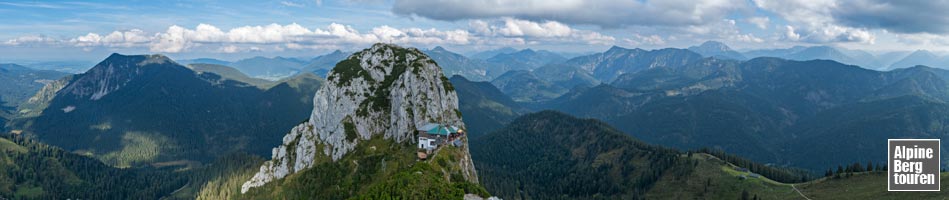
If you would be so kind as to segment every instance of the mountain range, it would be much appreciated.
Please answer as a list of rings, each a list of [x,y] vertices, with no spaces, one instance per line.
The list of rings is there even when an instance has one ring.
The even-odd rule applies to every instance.
[[[785,49],[752,50],[744,53],[748,58],[763,57],[777,57],[792,60],[805,61],[819,59],[828,60],[832,60],[843,63],[848,64],[861,66],[868,69],[875,69],[879,70],[886,69],[886,63],[881,62],[877,57],[867,52],[859,50],[853,50],[838,48],[827,46],[812,46],[808,47],[800,46],[795,46]]]
[[[20,107],[31,110],[12,122],[11,126],[25,134],[34,136],[42,141],[65,149],[94,157],[114,166],[127,167],[166,162],[185,164],[196,162],[207,162],[234,151],[244,151],[262,155],[269,153],[270,146],[277,144],[280,140],[275,136],[282,133],[279,129],[292,127],[296,121],[305,119],[312,105],[309,101],[322,82],[313,75],[292,79],[263,88],[239,81],[247,77],[223,66],[214,66],[219,70],[205,70],[208,66],[192,65],[197,72],[160,55],[127,55],[113,54],[85,73],[70,76],[47,86],[32,99],[38,100]],[[207,71],[231,71],[222,75]]]
[[[939,56],[931,52],[924,50],[918,50],[906,55],[906,56],[890,65],[889,68],[890,69],[906,68],[918,65],[924,65],[932,67],[946,68],[949,67],[949,57],[943,56]]]
[[[523,107],[491,84],[490,82],[478,82],[469,80],[464,77],[456,74],[449,79],[456,90],[459,98],[459,104],[460,110],[463,114],[465,124],[469,127],[468,132],[470,138],[475,138],[503,127],[515,118],[519,116],[530,112],[528,109]]]
[[[245,59],[241,59],[229,65],[245,73],[257,78],[272,80],[276,80],[294,75],[300,72],[307,63],[306,61],[293,58],[275,57],[271,58],[259,56]]]
[[[327,73],[340,61],[346,59],[352,53],[337,50],[327,54],[318,56],[310,60],[302,69],[302,71],[307,72],[311,72],[316,74],[322,77],[326,77]]]
[[[722,60],[707,58],[686,65],[656,68],[625,74],[612,83],[574,90],[556,99],[540,103],[535,108],[560,110],[574,115],[601,119],[648,142],[685,149],[714,147],[762,161],[786,164],[818,170],[841,162],[870,161],[879,162],[883,156],[858,152],[883,152],[878,145],[871,145],[875,138],[897,138],[927,136],[941,139],[941,127],[926,124],[886,123],[874,123],[889,131],[874,131],[845,124],[864,123],[899,116],[908,123],[915,118],[930,123],[944,123],[932,113],[915,112],[910,109],[897,109],[906,106],[940,106],[945,104],[947,95],[946,70],[920,67],[884,72],[870,70],[826,60],[795,61],[772,58],[758,58],[747,61]],[[823,145],[819,146],[801,145],[830,141],[845,140],[858,146]],[[844,108],[872,113],[887,110],[894,112],[869,119],[867,113],[841,112]],[[822,152],[853,152],[830,157],[822,157]],[[822,140],[836,137],[840,140]],[[853,134],[866,134],[858,138]],[[828,119],[825,115],[837,116]]]
[[[887,138],[941,138],[943,118],[939,117],[947,98],[946,70],[922,66],[888,71],[877,71],[828,60],[799,61],[776,58],[758,58],[747,60],[710,58],[682,49],[641,50],[614,47],[606,52],[572,59],[549,68],[578,72],[582,77],[591,76],[595,80],[569,87],[554,83],[569,76],[541,76],[543,69],[511,71],[491,82],[496,88],[481,88],[459,94],[480,94],[485,90],[500,90],[507,98],[494,94],[465,98],[484,99],[512,99],[517,103],[482,105],[483,100],[463,102],[461,106],[492,112],[525,109],[534,111],[548,109],[558,110],[576,116],[600,119],[647,142],[681,149],[714,148],[748,157],[760,162],[818,170],[844,163],[861,162],[882,162],[879,147],[874,141]],[[799,48],[788,54],[803,57],[814,52],[837,52],[841,55],[853,55],[829,47]],[[492,114],[503,118],[481,117],[471,118],[486,124],[505,124],[510,122],[512,114]],[[853,146],[832,145],[844,139],[858,145]],[[824,152],[848,152],[829,157]],[[596,77],[596,71],[605,76]]]
[[[4,83],[0,87],[0,125],[4,125],[8,121],[14,118],[18,113],[17,107],[25,102],[45,85],[63,77],[69,74],[50,70],[37,70],[19,65],[15,64],[0,64],[0,83]]]
[[[565,62],[566,58],[556,53],[544,50],[540,50],[536,51],[532,49],[525,49],[516,52],[508,53],[501,53],[487,59],[488,62],[502,64],[509,66],[512,70],[532,70],[545,65],[555,63]]]
[[[313,73],[319,76],[323,77],[334,67],[336,63],[348,57],[350,53],[337,50],[327,54],[318,56],[308,60],[299,58],[273,57],[267,57],[259,56],[243,59],[233,62],[209,58],[202,58],[179,60],[177,62],[182,65],[203,64],[208,64],[232,67],[238,70],[242,73],[254,78],[275,81],[301,73]]]
[[[739,59],[722,59],[715,56],[705,56],[683,49],[640,50],[614,47],[606,52],[571,59],[561,64],[551,64],[532,70],[513,70],[491,81],[495,88],[480,88],[458,93],[483,94],[473,99],[511,99],[517,103],[483,105],[484,100],[462,102],[462,107],[479,108],[481,112],[526,113],[505,111],[522,109],[533,110],[553,109],[579,116],[600,119],[647,142],[682,149],[692,149],[706,147],[722,149],[762,162],[819,170],[842,163],[879,161],[880,156],[858,152],[882,152],[871,142],[881,138],[927,137],[940,138],[942,118],[938,117],[947,99],[945,70],[920,66],[889,71],[877,71],[829,60],[809,60],[803,61],[775,58],[759,58],[743,61]],[[810,56],[826,54],[853,57],[862,53],[828,47],[796,47],[775,53],[803,60]],[[492,114],[504,118],[478,117],[472,119],[487,124],[507,124],[513,114]],[[858,145],[854,147],[829,144],[806,148],[807,144],[841,141],[849,140]],[[496,89],[508,98],[486,94],[482,91]],[[821,156],[828,151],[850,152],[835,156]],[[562,70],[555,73],[546,73],[544,68]],[[720,46],[715,43],[706,43],[705,47]],[[872,130],[860,126],[880,126]],[[567,78],[587,81],[562,81]],[[920,124],[913,121],[923,121],[931,124]],[[875,113],[886,109],[885,115]],[[834,140],[823,140],[819,138],[838,138]],[[859,138],[853,134],[867,134]]]
[[[184,65],[199,64],[208,64],[226,66],[233,64],[232,62],[217,59],[211,58],[197,58],[193,59],[187,59],[175,60],[180,64]]]
[[[816,140],[814,135],[830,136],[851,134],[858,131],[857,127],[830,130],[815,121],[844,120],[848,123],[871,123],[854,120],[852,116],[830,117],[829,113],[846,114],[838,109],[861,109],[865,106],[893,106],[895,111],[901,111],[908,118],[932,118],[931,114],[899,110],[907,106],[941,106],[946,99],[943,69],[920,67],[882,72],[830,61],[799,61],[769,58],[757,58],[745,61],[738,59],[722,59],[718,56],[706,56],[684,49],[643,50],[614,47],[605,52],[542,65],[531,70],[512,70],[491,80],[492,87],[465,79],[455,79],[469,85],[470,90],[458,93],[473,97],[459,106],[475,120],[494,128],[474,128],[476,135],[487,133],[517,116],[533,110],[553,109],[579,116],[600,119],[648,142],[683,149],[710,147],[718,148],[760,161],[818,170],[835,164],[867,160],[878,161],[868,156],[850,156],[851,160],[827,159],[803,162],[803,158],[790,156],[785,152],[798,152],[797,145]],[[262,90],[272,87],[273,81],[237,76],[225,66],[205,65],[188,65],[192,71],[215,71],[208,74],[226,74],[218,81],[210,81],[212,85],[232,81],[238,86],[255,86]],[[426,51],[436,63],[457,66],[461,63],[479,62],[441,48]],[[787,50],[786,56],[797,56],[838,51],[840,56],[857,54],[826,47],[797,47]],[[721,43],[707,42],[692,50],[702,49],[735,52]],[[492,57],[508,57],[540,52],[527,49],[510,53],[500,53]],[[916,132],[936,133],[942,129],[920,126]],[[876,133],[888,137],[904,137],[899,135]],[[917,130],[914,126],[897,130]],[[440,62],[454,59],[462,62]],[[206,161],[215,156],[199,159]],[[693,122],[682,126],[683,121]],[[328,55],[343,54],[339,51]]]
[[[688,50],[698,53],[706,57],[713,57],[721,59],[746,60],[747,58],[742,54],[732,49],[723,43],[715,41],[707,41],[698,46],[693,46],[688,48]]]
[[[814,178],[805,172],[791,169],[770,167],[722,153],[684,152],[645,143],[625,134],[605,123],[594,119],[581,119],[553,111],[544,111],[521,116],[502,129],[472,140],[472,155],[475,160],[484,185],[493,194],[505,199],[690,199],[700,198],[721,199],[740,198],[741,189],[768,198],[792,199],[799,197],[786,183],[803,182]],[[750,174],[741,175],[740,168],[748,169],[763,176],[746,180],[739,178]]]
[[[430,50],[423,50],[423,52],[437,62],[443,69],[446,76],[461,75],[474,80],[484,81],[485,80],[490,80],[500,75],[507,70],[505,65],[492,64],[480,59],[471,59],[462,55],[449,51],[441,47],[436,47]]]
[[[509,47],[503,47],[505,48],[501,48],[483,51],[477,52],[471,54],[467,56],[474,59],[478,59],[485,60],[500,54],[507,54],[516,52],[519,50]]]
[[[711,41],[685,49],[670,48],[650,50],[613,47],[604,52],[571,58],[543,50],[498,49],[466,57],[438,46],[428,51],[382,43],[353,53],[337,51],[310,59],[257,57],[234,62],[199,58],[178,63],[162,55],[111,55],[85,72],[73,75],[14,65],[0,65],[0,78],[9,85],[0,92],[9,134],[0,137],[0,195],[4,198],[331,199],[383,199],[399,197],[413,199],[446,199],[498,197],[506,199],[729,199],[759,197],[764,199],[839,198],[899,199],[907,197],[883,191],[883,140],[891,138],[946,138],[949,110],[949,70],[915,64],[939,64],[942,57],[928,51],[897,52],[885,55],[825,46],[737,52],[723,43]],[[456,126],[465,131],[465,136],[420,158],[416,129],[430,122]],[[939,198],[946,193],[912,194],[919,198]],[[257,70],[258,75],[249,75],[243,70]]]

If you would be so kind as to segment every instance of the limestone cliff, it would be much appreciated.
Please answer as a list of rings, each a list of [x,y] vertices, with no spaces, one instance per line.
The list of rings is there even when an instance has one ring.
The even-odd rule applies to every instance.
[[[440,67],[430,58],[415,48],[404,48],[389,44],[375,44],[370,48],[357,52],[337,64],[327,77],[327,81],[314,97],[314,109],[309,120],[302,123],[292,129],[283,139],[283,144],[273,149],[273,158],[260,166],[260,171],[242,186],[242,194],[251,188],[260,186],[314,166],[315,162],[326,162],[315,158],[323,156],[331,158],[329,162],[335,162],[352,152],[361,143],[377,137],[400,144],[417,143],[415,129],[429,123],[436,123],[464,127],[458,107],[458,97],[448,79],[444,76]],[[465,181],[476,183],[478,179],[467,148],[467,139],[462,139],[465,143],[460,150],[462,156],[458,159],[456,170],[460,169]],[[407,149],[415,145],[402,145]]]

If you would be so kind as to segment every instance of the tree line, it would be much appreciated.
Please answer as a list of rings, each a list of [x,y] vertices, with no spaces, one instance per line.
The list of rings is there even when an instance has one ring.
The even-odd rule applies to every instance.
[[[735,155],[729,154],[720,149],[715,149],[703,148],[693,152],[706,153],[715,156],[725,161],[733,164],[739,167],[748,169],[750,171],[769,178],[776,181],[786,183],[797,183],[806,182],[817,178],[815,175],[808,171],[803,169],[783,167],[778,167],[770,166],[752,161]]]
[[[108,166],[95,159],[67,152],[55,147],[49,146],[21,136],[0,136],[0,140],[6,140],[14,143],[0,143],[0,189],[0,196],[12,197],[16,199],[157,199],[166,195],[183,186],[187,181],[185,177],[177,175],[174,171],[137,168],[121,169]]]

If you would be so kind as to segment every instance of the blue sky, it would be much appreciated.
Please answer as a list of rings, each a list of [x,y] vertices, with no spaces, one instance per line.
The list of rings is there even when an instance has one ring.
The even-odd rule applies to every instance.
[[[362,49],[375,42],[389,42],[422,48],[441,46],[461,53],[505,47],[544,49],[567,52],[602,51],[614,45],[630,48],[688,47],[709,40],[721,41],[737,49],[783,48],[799,45],[826,45],[877,52],[925,49],[936,51],[948,51],[949,15],[943,14],[949,7],[949,1],[891,2],[879,0],[822,0],[800,1],[764,0],[591,0],[369,0],[195,1],[0,1],[0,61],[35,60],[98,60],[113,52],[129,54],[162,53],[179,59],[209,57],[233,60],[250,56],[274,56],[313,57],[336,49],[349,50]]]

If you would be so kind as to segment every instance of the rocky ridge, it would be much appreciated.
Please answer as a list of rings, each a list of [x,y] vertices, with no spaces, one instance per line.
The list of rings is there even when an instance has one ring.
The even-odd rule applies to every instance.
[[[175,62],[165,56],[156,54],[143,56],[128,56],[115,53],[108,58],[80,76],[72,84],[65,86],[64,91],[83,98],[87,97],[91,100],[98,100],[112,92],[118,90],[134,78],[143,73],[143,68],[154,64],[161,65]]]
[[[352,151],[362,141],[366,141],[376,136],[399,143],[415,143],[415,129],[429,123],[436,123],[464,127],[458,107],[458,97],[453,87],[434,61],[417,49],[412,48],[408,49],[389,44],[375,44],[371,48],[359,51],[337,64],[327,77],[327,81],[314,97],[314,109],[309,120],[302,123],[292,129],[283,139],[283,144],[273,149],[273,158],[262,165],[259,172],[242,185],[242,193],[267,183],[313,166],[315,157],[322,153],[336,161]],[[459,168],[464,171],[463,175],[466,180],[477,183],[477,176],[465,143]]]

